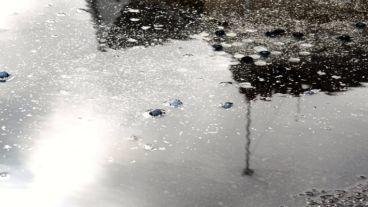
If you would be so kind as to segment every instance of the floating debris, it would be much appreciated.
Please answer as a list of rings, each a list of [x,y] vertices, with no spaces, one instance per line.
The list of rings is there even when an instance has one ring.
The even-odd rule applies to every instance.
[[[254,59],[253,58],[249,56],[244,56],[246,57],[241,58],[240,62],[241,60],[241,63],[250,64],[254,63]]]
[[[160,117],[164,115],[165,113],[166,112],[162,109],[154,109],[156,110],[151,110],[149,111],[149,115],[153,117]]]
[[[223,50],[223,46],[220,44],[215,44],[211,47],[213,47],[215,51],[222,51]]]
[[[229,109],[233,107],[234,104],[231,102],[226,102],[222,104],[221,103],[221,107],[225,109]]]
[[[273,38],[284,35],[285,34],[285,30],[283,29],[274,29],[276,30],[266,32],[265,35],[268,37]]]
[[[181,107],[183,104],[183,102],[181,100],[177,99],[172,99],[174,100],[170,100],[168,103],[170,107],[177,108]]]

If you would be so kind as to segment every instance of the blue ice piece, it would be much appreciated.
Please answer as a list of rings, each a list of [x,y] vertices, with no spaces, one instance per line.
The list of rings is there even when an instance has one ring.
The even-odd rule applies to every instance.
[[[164,115],[165,113],[165,111],[161,109],[154,109],[156,110],[151,110],[149,111],[149,115],[153,117],[159,117]]]
[[[221,107],[225,109],[229,109],[233,107],[234,104],[231,102],[226,102],[222,104]]]
[[[177,99],[174,99],[169,101],[169,106],[175,108],[177,108],[183,105],[183,102],[181,100]]]
[[[10,77],[10,74],[8,72],[4,71],[0,72],[0,79],[5,79]]]

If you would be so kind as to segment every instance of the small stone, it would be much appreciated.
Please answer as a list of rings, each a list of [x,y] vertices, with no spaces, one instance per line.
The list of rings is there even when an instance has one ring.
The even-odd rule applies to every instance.
[[[285,30],[283,29],[274,29],[276,30],[266,32],[265,35],[268,37],[274,38],[280,36],[284,35],[285,34]]]
[[[177,108],[183,105],[183,102],[181,100],[177,99],[174,99],[169,101],[169,106],[175,108]]]
[[[10,77],[10,74],[8,72],[4,71],[0,72],[0,79],[5,79]]]
[[[215,51],[222,51],[223,50],[223,46],[220,44],[215,44],[211,47],[213,47]]]
[[[356,22],[356,26],[355,24],[356,28],[361,29],[365,29],[366,28],[366,24],[362,22],[358,22],[357,24]]]
[[[222,104],[221,107],[225,109],[229,109],[233,107],[233,103],[231,102],[226,102]]]
[[[266,50],[262,51],[261,52],[260,50],[259,55],[265,58],[269,57],[270,55],[272,53]]]
[[[293,32],[292,35],[295,39],[299,40],[303,39],[304,35],[304,33],[300,32]]]
[[[253,58],[249,56],[244,56],[246,57],[241,58],[240,62],[241,60],[241,63],[250,64],[254,63],[254,59]]]
[[[219,30],[215,32],[215,35],[219,37],[221,37],[226,35],[226,32],[223,30]]]
[[[149,111],[149,115],[153,117],[159,117],[164,115],[165,113],[165,111],[161,109],[157,109]]]
[[[351,42],[352,40],[350,36],[345,34],[343,35],[342,35],[336,38],[339,40],[345,43],[347,42]]]

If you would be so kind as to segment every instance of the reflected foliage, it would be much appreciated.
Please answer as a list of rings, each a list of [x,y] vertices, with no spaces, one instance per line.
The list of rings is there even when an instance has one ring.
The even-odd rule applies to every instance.
[[[362,50],[355,50],[351,49],[348,53],[336,55],[326,56],[319,54],[311,55],[310,59],[299,63],[289,63],[286,61],[276,61],[270,65],[264,66],[249,65],[244,63],[238,65],[232,66],[231,70],[233,74],[233,78],[238,82],[249,82],[253,87],[240,88],[240,92],[244,94],[248,100],[254,99],[258,96],[265,97],[270,97],[275,93],[298,95],[305,93],[314,89],[318,89],[332,95],[333,92],[345,91],[349,87],[357,87],[361,86],[361,82],[368,82],[368,56],[366,52]]]
[[[108,48],[116,49],[141,45],[147,46],[159,44],[168,39],[187,39],[189,35],[201,28],[201,15],[204,10],[204,3],[200,0],[183,0],[179,1],[167,0],[143,0],[137,1],[93,0],[87,0],[88,4],[94,20],[97,31],[97,38],[101,49]]]

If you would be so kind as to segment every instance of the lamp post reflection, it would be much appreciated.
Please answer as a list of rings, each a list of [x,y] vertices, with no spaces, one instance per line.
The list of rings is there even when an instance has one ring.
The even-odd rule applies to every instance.
[[[250,129],[251,125],[251,102],[248,98],[247,100],[247,104],[246,119],[247,119],[246,126],[246,136],[245,155],[245,168],[243,172],[243,175],[250,176],[254,174],[254,170],[250,168],[250,159],[251,151],[250,153],[251,137],[251,133]]]

